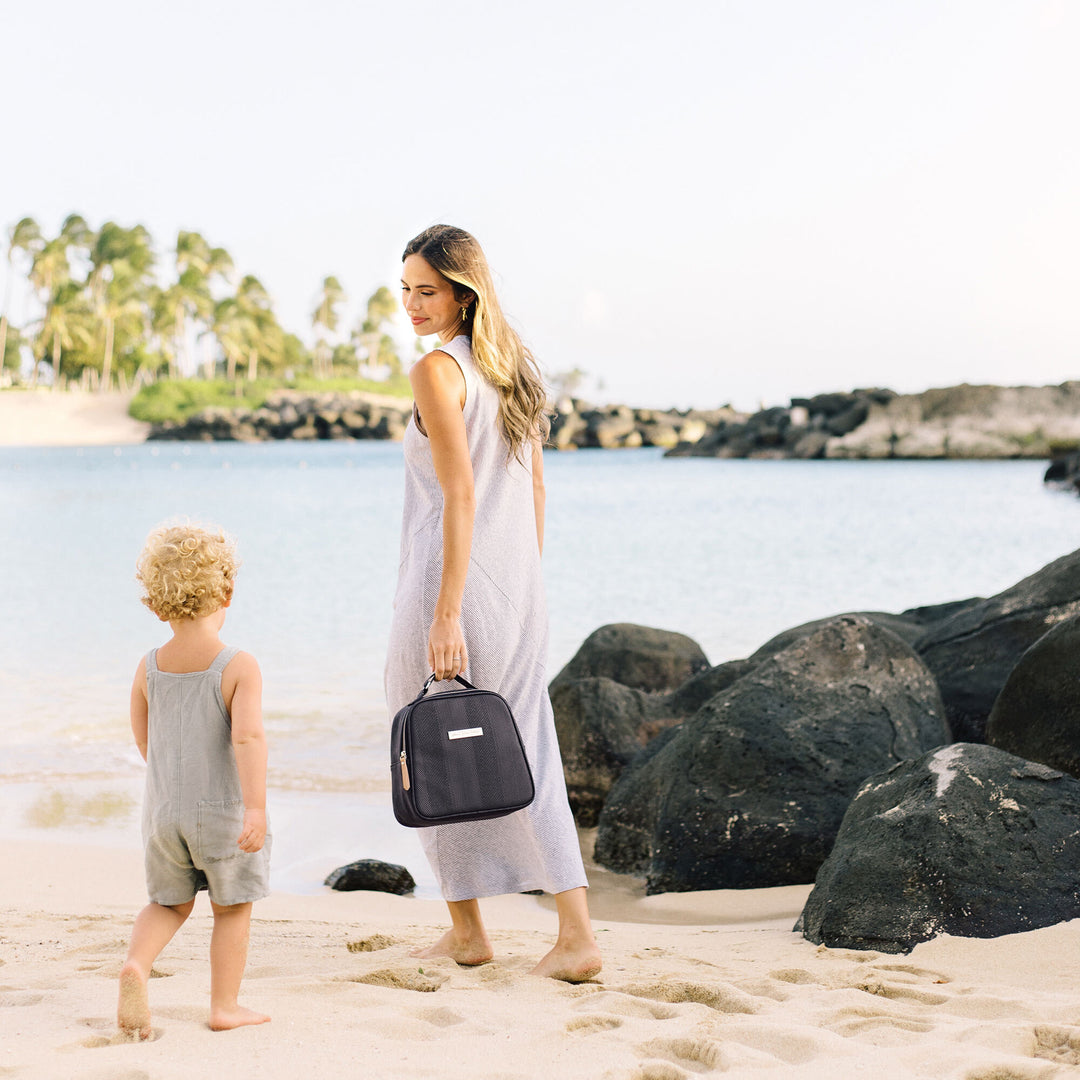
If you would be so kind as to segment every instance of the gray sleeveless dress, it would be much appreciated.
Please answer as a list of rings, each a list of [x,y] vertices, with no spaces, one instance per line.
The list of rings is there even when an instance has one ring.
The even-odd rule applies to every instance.
[[[462,604],[462,622],[468,658],[465,678],[480,688],[496,690],[506,699],[519,726],[536,785],[535,801],[526,809],[501,818],[418,829],[418,835],[447,902],[540,889],[552,894],[587,885],[574,822],[567,800],[563,771],[546,684],[547,619],[535,521],[530,454],[524,464],[508,455],[498,422],[498,393],[476,370],[468,337],[459,336],[440,348],[458,363],[466,382],[464,417],[474,478],[476,510],[469,567]],[[416,696],[428,674],[427,640],[441,583],[443,499],[427,438],[412,419],[404,435],[405,489],[400,565],[384,682],[391,716]]]
[[[156,648],[145,657],[149,712],[147,766],[142,822],[148,895],[154,903],[170,906],[186,903],[205,887],[214,903],[226,906],[254,901],[269,895],[270,832],[260,852],[246,853],[237,846],[244,815],[243,797],[231,737],[231,722],[221,691],[222,672],[240,649],[226,645],[206,670],[183,673],[160,672],[156,663]]]

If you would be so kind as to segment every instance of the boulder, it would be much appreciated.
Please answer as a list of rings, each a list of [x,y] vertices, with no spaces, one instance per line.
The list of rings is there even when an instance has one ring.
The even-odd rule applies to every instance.
[[[828,853],[850,799],[866,776],[950,740],[934,678],[907,644],[888,631],[859,615],[836,618],[762,662],[703,704],[694,715],[653,742],[616,781],[601,812],[595,850],[596,861],[620,872],[646,874],[649,893],[705,889],[765,887],[810,882]]]
[[[331,872],[325,880],[324,884],[337,891],[378,891],[401,895],[412,893],[415,888],[415,881],[407,869],[399,865],[369,859],[354,862],[338,868]]]
[[[576,820],[583,827],[595,827],[602,806],[613,782],[660,728],[653,720],[654,696],[604,677],[585,677],[552,683],[551,698],[569,801]]]
[[[1068,453],[1059,452],[1044,473],[1044,483],[1075,493],[1080,493],[1080,451],[1074,450]]]
[[[843,613],[868,619],[887,629],[911,645],[926,633],[930,627],[945,619],[982,602],[982,597],[908,609],[899,614],[874,611],[866,612]],[[838,616],[825,618],[811,621],[783,631],[760,647],[750,658],[750,662],[756,662],[775,654],[794,642],[808,635]]]
[[[552,690],[558,683],[570,679],[601,676],[647,692],[675,689],[693,675],[709,666],[708,660],[698,644],[687,636],[679,633],[632,624],[621,623],[602,626],[591,634],[552,682]]]
[[[796,928],[810,941],[828,946],[898,953],[942,933],[967,937],[991,937],[1031,930],[1080,917],[1080,780],[985,745],[958,743],[929,753],[867,780],[850,806],[829,857],[822,866]]]
[[[552,683],[551,696],[569,801],[577,823],[584,827],[594,827],[612,784],[648,743],[663,730],[695,712],[701,704],[730,685],[750,667],[745,660],[703,670],[670,694],[648,693],[601,676],[558,680]]]
[[[1077,658],[1080,654],[1080,616],[1074,616],[1055,626],[1026,651],[1011,672],[992,709],[987,723],[986,738],[989,744],[1010,753],[1080,777],[1080,681],[1077,677]]]
[[[933,626],[917,639],[914,647],[938,680],[951,729],[958,742],[984,742],[987,720],[996,699],[1021,655],[1054,625],[1080,612],[1080,549],[1057,560],[1002,593],[963,609]]]

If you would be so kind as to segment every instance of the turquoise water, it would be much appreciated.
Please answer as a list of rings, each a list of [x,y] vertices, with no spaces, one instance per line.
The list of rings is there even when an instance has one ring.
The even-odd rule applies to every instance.
[[[264,671],[266,725],[272,741],[271,779],[278,815],[279,885],[303,888],[314,882],[322,845],[341,844],[347,858],[412,851],[413,837],[389,820],[382,675],[398,554],[402,466],[399,444],[333,442],[310,444],[152,444],[111,448],[0,449],[0,828],[60,836],[68,828],[137,843],[136,816],[123,798],[137,800],[142,766],[128,734],[126,699],[139,656],[163,639],[162,627],[139,603],[133,563],[151,526],[176,514],[219,523],[239,538],[243,568],[223,636],[255,654]],[[854,608],[891,610],[996,592],[1080,544],[1080,500],[1043,490],[1038,462],[765,462],[664,459],[655,450],[547,454],[548,519],[544,561],[551,623],[550,672],[553,676],[589,632],[605,622],[630,621],[682,631],[698,639],[713,663],[745,655],[779,630],[803,621]]]

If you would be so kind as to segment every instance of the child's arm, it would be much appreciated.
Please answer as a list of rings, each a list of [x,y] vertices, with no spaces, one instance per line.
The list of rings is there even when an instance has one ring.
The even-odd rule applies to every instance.
[[[246,852],[257,852],[262,848],[266,833],[266,791],[267,747],[263,725],[261,705],[262,682],[260,669],[254,657],[241,651],[228,665],[228,673],[236,678],[229,705],[233,745],[245,807],[243,827],[237,844]]]
[[[145,762],[147,758],[148,742],[148,710],[146,668],[145,656],[139,663],[132,685],[130,703],[130,718],[133,735],[138,749]]]

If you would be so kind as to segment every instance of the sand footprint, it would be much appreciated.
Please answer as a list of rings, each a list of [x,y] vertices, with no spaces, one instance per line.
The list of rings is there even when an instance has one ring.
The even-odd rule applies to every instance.
[[[682,1070],[699,1073],[728,1068],[729,1064],[719,1043],[705,1038],[684,1037],[669,1039],[655,1039],[636,1048],[638,1052],[649,1058],[663,1059],[668,1063],[676,1065]]]
[[[389,948],[397,944],[396,940],[387,936],[377,933],[367,937],[345,943],[349,953],[361,953],[379,951]]]
[[[425,972],[415,968],[385,968],[364,975],[348,977],[346,981],[395,989],[430,993],[436,991],[448,981],[447,976],[437,972]]]
[[[662,1020],[670,1019],[679,1015],[676,1009],[649,999],[620,992],[605,990],[595,994],[579,1002],[575,1007],[578,1011],[600,1014],[615,1014],[623,1017]]]
[[[4,988],[0,993],[0,1007],[24,1007],[37,1005],[44,1000],[45,994],[32,991],[12,988]]]
[[[628,984],[614,989],[631,996],[672,1003],[698,1003],[723,1013],[757,1013],[760,1007],[757,1001],[742,991],[728,984],[709,984],[693,982],[676,978],[661,977],[655,980]]]
[[[466,1018],[448,1008],[437,1008],[418,1009],[412,1014],[418,1019],[437,1027],[447,1028],[465,1022]]]
[[[657,1062],[646,1062],[633,1074],[631,1080],[686,1080],[690,1074],[670,1062],[659,1061]]]
[[[839,1010],[826,1025],[829,1029],[845,1037],[857,1036],[870,1032],[876,1033],[886,1029],[901,1033],[925,1033],[933,1030],[934,1024],[914,1016],[881,1011],[870,1007],[854,1007]]]
[[[565,1030],[569,1033],[591,1033],[619,1028],[625,1023],[620,1017],[602,1013],[597,1013],[589,1015],[573,1018],[566,1023]]]
[[[944,1004],[951,999],[948,995],[914,988],[908,984],[896,985],[873,977],[873,973],[869,973],[867,977],[860,979],[853,984],[854,988],[875,996],[898,1001],[907,1001],[926,1006],[935,1006]]]
[[[81,1019],[80,1023],[95,1030],[99,1033],[80,1040],[77,1046],[88,1049],[94,1049],[140,1042],[153,1042],[161,1038],[164,1033],[162,1028],[152,1028],[149,1038],[144,1040],[139,1040],[136,1035],[117,1030],[115,1021],[104,1018],[91,1017]],[[124,1076],[132,1075],[125,1072]],[[116,1080],[120,1080],[119,1073]]]
[[[874,964],[875,970],[900,974],[908,974],[918,979],[932,982],[936,984],[944,984],[952,982],[952,978],[944,973],[907,964],[882,964]]]
[[[1034,1028],[1036,1047],[1032,1056],[1071,1066],[1080,1064],[1080,1029],[1073,1027],[1046,1025],[1040,1025]]]

